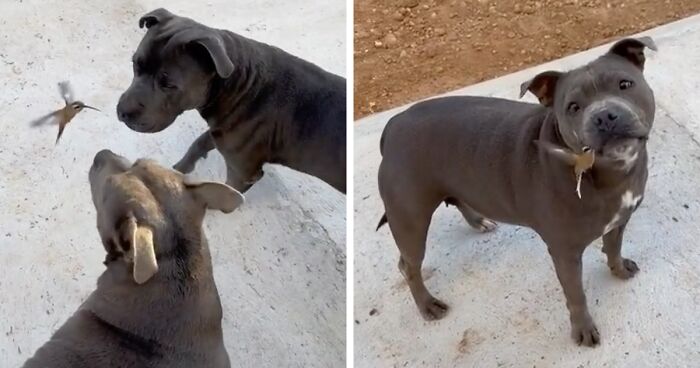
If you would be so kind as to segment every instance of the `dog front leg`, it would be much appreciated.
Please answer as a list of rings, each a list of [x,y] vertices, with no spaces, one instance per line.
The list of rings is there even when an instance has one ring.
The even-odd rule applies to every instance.
[[[623,238],[623,234],[627,223],[625,223],[603,235],[603,247],[602,251],[607,255],[607,263],[612,273],[619,278],[624,279],[628,279],[634,276],[639,270],[637,264],[632,260],[621,257],[621,249]]]
[[[584,246],[579,251],[561,244],[557,244],[557,251],[553,251],[553,247],[549,246],[549,252],[552,257],[557,276],[562,286],[570,316],[571,328],[572,326],[571,335],[578,344],[582,344],[586,346],[593,346],[599,344],[600,336],[598,330],[588,310],[586,299],[582,283],[582,257]]]
[[[202,158],[206,158],[209,151],[213,150],[215,147],[214,142],[209,130],[198,137],[191,145],[186,153],[180,161],[173,166],[174,169],[184,174],[191,173],[194,169],[197,161]]]
[[[264,173],[261,165],[257,166],[234,160],[226,159],[227,175],[226,183],[237,190],[243,193],[247,191],[249,188],[263,177]]]

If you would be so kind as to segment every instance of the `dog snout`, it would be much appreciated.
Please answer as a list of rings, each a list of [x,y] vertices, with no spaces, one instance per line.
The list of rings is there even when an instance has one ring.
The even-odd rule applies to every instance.
[[[625,137],[632,135],[637,135],[637,131],[643,128],[639,112],[635,111],[634,107],[629,105],[626,101],[620,101],[614,100],[612,101],[602,102],[592,105],[587,117],[590,131],[602,138]]]
[[[142,113],[144,109],[144,104],[140,102],[130,98],[123,96],[119,100],[117,107],[117,115],[119,120],[126,123],[135,121]]]
[[[106,161],[110,158],[114,156],[116,156],[111,150],[107,149],[103,149],[96,154],[93,161],[93,166],[98,167],[103,166]]]
[[[614,108],[609,108],[596,112],[591,118],[593,119],[593,123],[600,133],[612,133],[620,129],[620,117],[622,113]]]
[[[103,149],[96,154],[93,161],[92,170],[98,170],[108,165],[110,165],[120,170],[126,170],[130,167],[130,162],[125,158],[116,154],[108,149]]]
[[[107,157],[115,155],[111,150],[107,149],[103,149],[96,154],[93,161],[93,165],[97,166],[101,166],[105,161]]]
[[[616,111],[606,109],[594,114],[592,118],[593,122],[597,129],[601,132],[612,132],[616,130],[619,120],[620,114]]]

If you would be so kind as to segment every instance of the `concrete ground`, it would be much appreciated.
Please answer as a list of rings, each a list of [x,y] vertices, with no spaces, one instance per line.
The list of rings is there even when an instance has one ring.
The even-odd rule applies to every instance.
[[[115,109],[118,98],[131,81],[131,55],[145,31],[138,28],[138,17],[160,6],[218,28],[224,28],[280,47],[340,75],[345,75],[345,0],[292,2],[279,0],[210,1],[80,1],[0,0],[0,180],[0,367],[20,366],[69,317],[95,286],[96,279],[103,270],[104,251],[95,228],[95,214],[90,197],[87,173],[95,153],[105,147],[130,158],[149,157],[169,166],[177,161],[194,139],[206,129],[206,123],[195,113],[186,113],[167,131],[150,135],[133,132],[116,120]],[[223,303],[226,346],[234,367],[345,367],[345,196],[316,179],[284,168],[269,166],[263,179],[248,192],[246,205],[231,215],[209,212],[205,226],[213,256],[215,275]],[[56,127],[29,129],[28,122],[62,105],[55,83],[65,79],[71,80],[78,98],[104,111],[85,110],[69,125],[59,145],[54,146]],[[196,168],[195,177],[225,180],[224,164],[219,154],[213,154]]]
[[[379,160],[379,137],[386,121],[405,107],[368,117],[355,124],[355,213],[354,230],[355,272],[355,364],[360,367],[697,367],[700,360],[700,247],[700,214],[700,95],[700,15],[644,33],[654,37],[660,52],[648,54],[646,76],[657,96],[657,111],[655,125],[648,147],[651,157],[650,174],[644,202],[628,224],[622,253],[639,263],[641,271],[633,280],[622,281],[613,277],[606,266],[600,240],[590,246],[584,257],[584,284],[591,312],[602,334],[602,345],[594,349],[575,346],[569,335],[569,321],[563,295],[544,244],[531,229],[502,225],[494,234],[479,234],[469,228],[454,207],[441,207],[433,217],[424,269],[427,287],[452,307],[443,321],[423,322],[397,267],[398,253],[388,228],[373,231],[384,210],[377,191],[376,176]],[[547,69],[569,69],[580,65],[607,51],[607,45],[530,69],[463,89],[452,93],[517,98],[520,83]]]

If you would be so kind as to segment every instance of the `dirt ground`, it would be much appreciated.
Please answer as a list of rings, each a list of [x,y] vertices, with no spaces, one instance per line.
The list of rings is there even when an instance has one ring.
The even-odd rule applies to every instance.
[[[412,101],[503,75],[601,44],[623,35],[631,34],[700,12],[700,0],[411,0],[355,0],[354,61],[354,76],[355,80],[354,111],[356,119]]]

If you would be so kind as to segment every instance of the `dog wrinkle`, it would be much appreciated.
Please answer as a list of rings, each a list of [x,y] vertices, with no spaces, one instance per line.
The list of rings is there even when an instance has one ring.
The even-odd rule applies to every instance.
[[[134,352],[147,359],[152,359],[155,357],[162,358],[162,348],[158,342],[154,340],[144,338],[109,323],[92,312],[87,312],[89,317],[90,317],[101,327],[107,331],[118,340],[120,346],[126,350]]]

